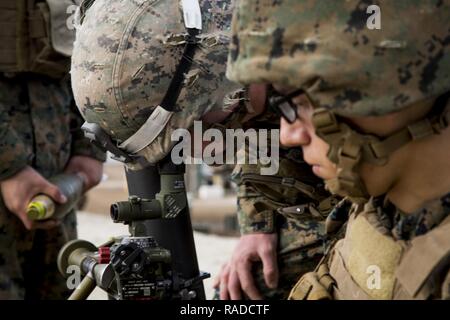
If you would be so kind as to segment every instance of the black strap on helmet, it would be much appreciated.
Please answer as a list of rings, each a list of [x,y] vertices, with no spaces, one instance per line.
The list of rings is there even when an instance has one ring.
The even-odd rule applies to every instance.
[[[82,24],[87,10],[92,6],[95,1],[96,0],[82,0],[82,1],[79,7],[80,13],[80,22],[79,20],[80,25]]]
[[[198,42],[197,40],[197,36],[200,32],[200,30],[193,28],[186,28],[188,33],[185,47],[180,61],[163,99],[160,104],[161,107],[168,111],[174,111],[176,103],[179,97],[184,79],[184,75],[189,72],[192,65],[193,59]],[[95,0],[83,0],[80,6],[80,10],[81,18],[80,22],[81,24],[87,10],[91,7]]]
[[[196,37],[199,33],[199,30],[192,28],[187,29],[188,33],[187,41],[184,50],[183,54],[168,88],[165,95],[160,104],[161,107],[168,111],[173,111],[175,107],[176,102],[179,97],[184,79],[184,75],[189,72],[192,65],[193,59],[198,42]]]

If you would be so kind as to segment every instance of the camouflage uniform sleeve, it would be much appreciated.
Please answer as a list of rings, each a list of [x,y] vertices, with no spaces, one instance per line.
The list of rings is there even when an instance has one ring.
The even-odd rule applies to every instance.
[[[237,165],[234,170],[232,175],[232,179],[238,186],[237,198],[238,212],[238,221],[241,234],[264,233],[273,233],[276,231],[274,226],[275,212],[278,207],[261,192],[251,184],[244,183],[242,179],[242,173],[248,171],[253,165]]]
[[[242,175],[248,172],[258,171],[258,165],[250,165],[236,165],[232,174],[232,181],[236,183],[237,187],[237,213],[240,232],[242,235],[256,233],[275,233],[274,222],[274,217],[275,213],[272,209],[270,205],[264,205],[268,200],[264,194],[257,190],[252,184],[244,183]],[[248,99],[248,89],[244,88],[235,92],[233,97],[228,97],[228,106],[233,105],[238,101],[238,107],[234,109],[230,116],[219,124],[215,124],[214,127],[220,130],[231,129],[236,129],[246,127],[253,127],[250,121],[243,123],[243,118],[253,111]]]
[[[254,190],[249,186],[243,185],[239,186],[238,199],[238,221],[241,234],[266,233],[275,233],[274,223],[275,217],[274,218],[275,212],[268,207],[261,210],[260,206],[264,206],[265,199],[267,200],[264,196],[254,192]]]
[[[2,109],[4,105],[0,104],[1,111],[0,112],[0,180],[4,180],[14,175],[28,165],[32,163],[33,156],[32,152],[21,139],[15,130],[11,126],[8,120],[4,117],[6,112]]]
[[[294,155],[296,150],[290,149],[288,153],[281,152],[279,160],[279,168],[276,175],[267,176],[261,175],[261,164],[249,164],[237,165],[234,170],[232,176],[232,180],[238,185],[238,220],[242,234],[255,233],[272,233],[277,231],[277,222],[279,208],[302,204],[310,204],[317,208],[320,212],[324,211],[328,215],[329,209],[336,203],[335,199],[330,197],[322,188],[322,181],[314,176],[309,166],[302,162],[293,161],[290,157],[297,158],[301,155]]]
[[[98,160],[102,162],[106,161],[106,153],[101,150],[84,137],[84,132],[80,129],[84,121],[74,103],[73,102],[71,109],[71,125],[72,143],[71,154],[76,155],[87,156]]]

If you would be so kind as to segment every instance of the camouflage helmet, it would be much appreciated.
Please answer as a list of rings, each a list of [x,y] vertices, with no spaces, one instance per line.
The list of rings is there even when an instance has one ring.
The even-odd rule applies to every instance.
[[[355,201],[364,201],[369,196],[358,169],[361,162],[367,162],[381,166],[388,162],[390,154],[411,141],[442,131],[450,122],[450,108],[445,106],[450,84],[449,22],[450,10],[448,1],[434,0],[415,1],[411,0],[386,1],[344,0],[329,1],[309,0],[262,0],[258,1],[242,0],[237,4],[232,27],[232,43],[229,55],[227,75],[230,79],[246,84],[253,83],[270,83],[293,88],[292,96],[304,91],[315,107],[312,121],[318,135],[329,145],[328,158],[337,165],[336,178],[326,180],[327,187],[331,192],[350,197]],[[358,132],[335,115],[351,117],[383,115],[436,99],[434,112],[387,137],[379,137]]]
[[[316,106],[323,107],[343,116],[362,116],[381,115],[397,111],[431,97],[437,97],[450,89],[450,27],[450,1],[434,0],[413,1],[409,0],[386,1],[344,0],[328,1],[306,0],[254,1],[244,0],[238,2],[232,27],[233,31],[227,76],[232,80],[244,83],[268,82],[303,90]],[[378,21],[380,29],[373,29]]]
[[[172,132],[178,128],[188,128],[206,112],[223,108],[229,93],[238,91],[239,87],[226,79],[225,74],[233,0],[182,0],[178,1],[160,0],[98,0],[84,2],[79,13],[75,44],[73,53],[71,74],[74,94],[77,105],[86,121],[97,124],[113,138],[120,148],[131,154],[143,156],[149,163],[155,163],[168,154],[175,143],[171,139]]]

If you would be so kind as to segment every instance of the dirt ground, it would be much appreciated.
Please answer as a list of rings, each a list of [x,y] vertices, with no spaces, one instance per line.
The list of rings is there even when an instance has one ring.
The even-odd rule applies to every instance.
[[[219,236],[195,232],[194,236],[199,263],[200,270],[211,273],[211,278],[204,281],[206,296],[209,300],[213,295],[212,285],[213,279],[218,273],[222,264],[228,260],[237,241],[237,238]],[[116,224],[111,221],[109,217],[110,216],[87,212],[79,212],[78,217],[78,222],[79,238],[90,241],[96,245],[99,245],[105,242],[112,236],[126,235],[128,232],[127,227],[121,224]],[[96,289],[88,299],[95,300],[103,300],[107,298],[106,294],[100,289]]]

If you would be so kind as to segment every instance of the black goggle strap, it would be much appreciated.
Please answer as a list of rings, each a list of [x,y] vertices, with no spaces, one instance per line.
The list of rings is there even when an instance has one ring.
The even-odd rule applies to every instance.
[[[197,36],[202,29],[202,15],[200,5],[198,0],[180,0],[181,7],[183,11],[183,16],[184,24],[188,34],[186,45],[181,59],[177,67],[173,77],[164,97],[161,102],[160,106],[167,111],[170,112],[174,111],[175,105],[179,97],[184,79],[184,75],[188,73],[192,65],[193,59],[198,42],[197,40]]]
[[[160,105],[156,107],[145,123],[130,137],[119,145],[120,148],[132,154],[135,154],[148,146],[156,139],[166,126],[175,110],[176,103],[178,99],[183,86],[184,78],[184,74],[190,71],[197,44],[195,41],[195,35],[199,32],[194,29],[189,29],[189,39],[185,46],[182,58],[180,60],[170,84]]]
[[[177,67],[173,77],[170,83],[165,95],[160,104],[161,107],[168,111],[174,111],[175,105],[179,97],[182,87],[184,80],[184,75],[189,72],[190,68],[191,68],[197,44],[196,36],[199,34],[199,30],[195,29],[188,29],[188,38],[184,50],[182,57]]]

